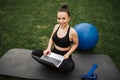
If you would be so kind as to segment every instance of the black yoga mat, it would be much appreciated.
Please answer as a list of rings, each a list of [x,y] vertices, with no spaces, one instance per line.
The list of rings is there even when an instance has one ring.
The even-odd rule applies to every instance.
[[[31,57],[31,54],[32,50],[22,49],[10,49],[1,57],[0,62],[0,74],[1,76],[5,75],[9,76],[25,78],[34,79],[51,80],[81,80],[81,74],[87,74],[90,69],[91,68],[93,64],[98,64],[98,68],[96,69],[94,73],[96,73],[98,75],[98,79],[96,80],[120,80],[120,73],[112,61],[110,57],[106,55],[94,54],[87,54],[77,53],[73,53],[73,59],[75,63],[75,68],[73,72],[69,73],[60,73],[56,71],[49,69],[46,67],[45,67],[36,61]]]

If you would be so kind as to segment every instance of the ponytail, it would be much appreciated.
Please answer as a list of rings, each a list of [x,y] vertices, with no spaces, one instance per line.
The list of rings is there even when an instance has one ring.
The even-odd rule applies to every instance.
[[[68,9],[67,5],[63,5],[62,7],[61,5],[61,9]]]
[[[59,8],[58,12],[66,12],[70,18],[70,13],[68,9],[67,5],[62,5],[60,9]]]

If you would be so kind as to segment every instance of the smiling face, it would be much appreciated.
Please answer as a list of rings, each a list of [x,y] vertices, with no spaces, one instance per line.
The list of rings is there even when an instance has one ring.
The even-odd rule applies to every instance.
[[[57,21],[60,26],[60,27],[64,27],[68,26],[68,24],[70,20],[70,18],[66,12],[58,12],[57,15]]]

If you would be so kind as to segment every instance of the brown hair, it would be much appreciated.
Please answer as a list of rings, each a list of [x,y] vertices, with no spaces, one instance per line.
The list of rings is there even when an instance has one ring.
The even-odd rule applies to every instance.
[[[58,11],[59,12],[66,12],[70,18],[70,13],[68,9],[67,5],[64,5],[62,6],[61,7]]]

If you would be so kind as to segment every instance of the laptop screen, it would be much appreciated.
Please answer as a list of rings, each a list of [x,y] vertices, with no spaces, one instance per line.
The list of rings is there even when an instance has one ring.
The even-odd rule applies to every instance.
[[[46,56],[44,55],[41,57],[39,58],[41,59],[48,62],[52,63],[57,67],[59,67],[62,62],[64,59],[65,58],[61,55],[51,52],[51,53]]]

